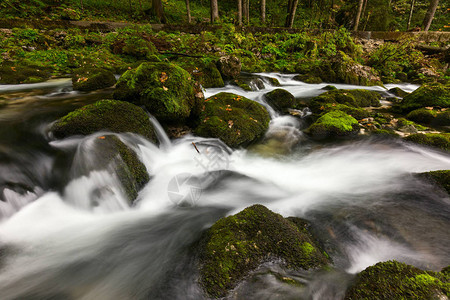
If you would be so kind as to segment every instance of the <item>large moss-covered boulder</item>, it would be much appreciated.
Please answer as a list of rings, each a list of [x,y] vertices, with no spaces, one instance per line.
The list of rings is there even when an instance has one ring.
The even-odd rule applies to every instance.
[[[46,81],[50,77],[50,73],[48,68],[43,67],[35,65],[17,65],[9,63],[5,63],[0,66],[0,84],[11,84],[32,83],[36,83]]]
[[[120,32],[115,38],[111,45],[111,51],[115,54],[119,54],[124,55],[131,56],[136,59],[151,59],[157,53],[157,49],[148,37],[142,34],[138,33]]]
[[[382,83],[379,76],[377,75],[375,70],[368,66],[364,66],[355,61],[349,56],[340,50],[337,55],[331,60],[333,72],[325,73],[321,76],[324,81],[331,82],[340,82],[350,84],[368,86],[378,85],[382,85]],[[329,78],[326,78],[328,74]]]
[[[311,99],[309,106],[311,110],[315,113],[321,113],[327,105],[331,105],[342,104],[353,107],[370,107],[368,106],[378,107],[381,105],[380,102],[381,95],[374,91],[367,90],[361,89],[347,90],[343,89],[344,90],[331,90]]]
[[[268,127],[270,118],[266,109],[258,103],[241,96],[230,93],[220,93],[205,100],[195,132],[198,136],[219,138],[229,146],[234,147],[245,146],[257,140],[263,136]]]
[[[396,87],[389,89],[388,92],[394,95],[402,98],[408,95],[409,93],[398,87]]]
[[[109,87],[113,86],[117,82],[114,75],[111,71],[104,69],[100,69],[93,68],[89,69],[81,69],[76,71],[72,78],[73,89],[80,91],[91,91]]]
[[[306,132],[310,134],[314,139],[321,139],[346,136],[355,135],[359,132],[359,125],[357,120],[351,116],[341,111],[337,110],[333,110],[323,115],[315,122],[308,128]]]
[[[421,173],[418,174],[419,177],[424,178],[441,187],[446,190],[449,195],[450,193],[450,170],[440,170],[438,171],[433,171]]]
[[[369,267],[357,275],[356,280],[348,290],[345,297],[346,300],[397,299],[447,299],[450,295],[450,277],[448,273],[440,272],[424,271],[413,266],[395,261],[389,261],[387,262],[381,262]]]
[[[114,99],[126,101],[139,105],[142,105],[161,122],[173,122],[178,123],[188,118],[195,103],[195,99],[194,82],[188,72],[174,64],[162,62],[158,63],[143,63],[138,68],[130,70],[124,73],[118,81],[113,95]]]
[[[265,94],[265,99],[268,104],[277,111],[283,113],[283,112],[287,112],[289,108],[295,108],[297,104],[296,101],[295,97],[289,92],[283,89],[279,88]]]
[[[213,297],[222,297],[250,272],[266,261],[281,259],[287,267],[295,269],[307,269],[324,267],[329,261],[328,256],[317,244],[308,231],[306,222],[296,218],[294,223],[260,205],[254,205],[235,215],[220,219],[208,230],[202,243],[200,259],[201,264],[200,271],[200,282],[208,294]]]
[[[221,58],[217,61],[217,66],[220,72],[224,78],[229,79],[233,79],[238,77],[241,71],[242,67],[242,65],[239,59],[235,56],[228,55],[228,56],[219,57]]]
[[[408,112],[419,108],[428,107],[437,107],[446,108],[450,106],[450,84],[445,85],[438,83],[434,83],[430,84],[426,84],[422,86],[410,94],[404,97],[402,102],[398,105],[403,112]]]
[[[434,120],[433,124],[439,126],[450,126],[450,110],[446,110],[446,111],[438,113],[435,120]]]
[[[212,63],[210,63],[206,65],[195,73],[193,74],[197,77],[196,78],[204,88],[213,88],[224,87],[224,82],[222,77],[220,73],[215,64],[211,62]]]
[[[421,133],[416,133],[418,134],[413,134],[406,137],[404,139],[408,141],[420,144],[438,148],[449,151],[450,149],[450,133],[439,133],[441,134],[433,133],[429,133],[425,134]]]
[[[426,124],[431,124],[436,118],[438,114],[438,112],[431,109],[422,108],[411,111],[406,117],[410,120],[414,121],[415,122]]]
[[[148,116],[143,109],[127,102],[112,100],[101,100],[97,102],[80,108],[72,112],[61,118],[52,125],[51,130],[56,138],[64,138],[73,135],[88,135],[103,130],[119,133],[124,132],[130,132],[142,135],[152,141],[156,141],[156,136]]]

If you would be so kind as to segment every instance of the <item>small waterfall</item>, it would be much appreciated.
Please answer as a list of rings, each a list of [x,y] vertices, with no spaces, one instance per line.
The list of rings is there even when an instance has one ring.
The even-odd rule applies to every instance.
[[[171,145],[171,143],[170,139],[164,130],[161,125],[156,118],[149,114],[149,118],[155,130],[155,132],[157,136],[161,146],[162,147],[165,149],[170,149]]]

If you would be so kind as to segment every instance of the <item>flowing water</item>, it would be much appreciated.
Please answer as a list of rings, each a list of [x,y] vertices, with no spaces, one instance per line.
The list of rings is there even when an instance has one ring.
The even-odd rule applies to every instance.
[[[268,262],[256,270],[229,295],[227,299],[341,299],[354,274],[377,262],[394,259],[427,269],[438,270],[450,263],[449,249],[450,201],[446,193],[416,178],[412,173],[450,168],[450,156],[446,153],[392,139],[363,139],[324,145],[312,142],[303,133],[307,109],[297,116],[280,116],[264,102],[263,94],[276,88],[265,82],[265,89],[249,92],[230,86],[205,91],[206,97],[224,91],[241,94],[268,107],[272,120],[265,141],[247,150],[232,150],[218,140],[188,136],[170,141],[155,118],[151,117],[161,143],[155,145],[134,134],[115,134],[135,151],[148,170],[151,178],[131,207],[111,166],[98,166],[95,159],[101,154],[93,142],[101,133],[55,141],[48,133],[48,126],[58,118],[75,108],[110,96],[110,90],[87,94],[74,93],[66,80],[48,83],[22,86],[0,86],[0,253],[0,299],[207,299],[197,283],[198,278],[195,246],[204,231],[221,217],[235,213],[252,204],[259,203],[284,216],[299,216],[311,222],[313,231],[333,259],[333,270],[326,272],[315,271],[301,272],[284,269],[278,262]],[[259,74],[279,79],[283,87],[298,97],[308,98],[320,94],[326,84],[307,84],[292,80],[292,76],[277,74]],[[278,279],[288,277],[301,284],[291,285]],[[370,87],[386,96],[388,92],[380,87]],[[418,86],[402,85],[405,90],[413,91]],[[354,86],[336,84],[337,88],[359,88]]]

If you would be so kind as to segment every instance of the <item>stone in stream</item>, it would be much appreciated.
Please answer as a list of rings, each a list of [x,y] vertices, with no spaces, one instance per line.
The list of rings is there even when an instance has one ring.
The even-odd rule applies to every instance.
[[[75,90],[88,92],[113,86],[116,82],[114,74],[110,71],[105,69],[93,68],[86,68],[88,69],[83,68],[78,70],[74,72],[72,79],[73,89]]]
[[[224,297],[240,281],[253,270],[265,262],[281,260],[283,265],[292,269],[312,269],[321,268],[330,263],[329,257],[319,246],[308,230],[308,224],[299,218],[287,219],[261,205],[253,205],[234,215],[219,220],[208,230],[200,244],[200,282],[208,295],[217,298]]]
[[[450,170],[441,170],[437,171],[433,171],[421,173],[418,173],[417,176],[421,178],[425,179],[445,190],[446,190],[449,195],[450,195]]]
[[[131,102],[138,105],[142,105],[154,116],[162,123],[181,123],[189,117],[196,104],[194,82],[188,72],[174,64],[163,62],[158,63],[143,63],[135,69],[126,71],[121,77],[116,85],[116,89],[113,95],[114,99]]]
[[[153,126],[150,121],[148,116],[143,109],[130,103],[116,100],[101,100],[95,103],[87,105],[76,110],[59,119],[52,125],[50,129],[56,138],[64,138],[73,135],[88,135],[103,130],[119,133],[124,132],[130,132],[142,135],[153,142],[157,141]]]
[[[268,112],[262,105],[256,102],[235,94],[222,92],[211,97],[205,100],[202,106],[199,119],[197,121],[197,126],[194,131],[198,136],[219,138],[229,146],[234,148],[251,144],[261,138],[267,130],[270,119]]]
[[[367,90],[361,89],[357,89],[349,90],[341,89],[339,90],[331,90],[324,93],[312,99],[309,104],[309,108],[315,113],[321,113],[331,106],[335,106],[337,104],[343,104],[352,107],[377,107],[381,106],[380,102],[381,96],[380,94],[374,91]]]
[[[199,70],[193,74],[198,81],[199,81],[203,88],[215,88],[224,87],[224,82],[222,77],[219,71],[216,66],[213,62],[211,62],[203,67]]]
[[[287,113],[289,108],[298,108],[297,105],[298,104],[294,96],[289,92],[283,89],[279,88],[265,94],[265,99],[268,104],[275,110],[280,113]]]
[[[219,59],[217,63],[217,66],[220,72],[224,78],[228,79],[232,79],[237,78],[241,71],[242,66],[240,60],[236,56],[232,56],[230,55],[228,56],[224,56]]]
[[[423,145],[439,148],[443,150],[449,151],[450,149],[450,133],[429,133],[425,134],[421,133],[416,133],[418,134],[413,134],[408,136],[404,138],[405,140]]]
[[[0,84],[14,84],[31,83],[35,83],[42,82],[48,80],[50,76],[50,72],[48,68],[31,64],[27,65],[18,65],[6,62],[0,65]]]
[[[395,261],[387,261],[378,263],[365,269],[357,275],[355,280],[351,286],[347,291],[344,300],[374,299],[447,299],[450,294],[450,276],[449,267],[445,268],[441,272],[425,271],[410,265]]]
[[[351,116],[339,110],[333,110],[323,115],[306,130],[305,132],[311,135],[315,139],[322,139],[356,135],[359,131],[359,125],[357,120]]]
[[[421,108],[426,107],[433,107],[448,108],[450,105],[450,84],[431,83],[433,84],[425,84],[410,94],[404,97],[403,100],[395,107],[405,113]]]
[[[394,95],[402,98],[408,95],[409,93],[405,91],[398,87],[395,87],[390,89],[389,88],[388,92]]]

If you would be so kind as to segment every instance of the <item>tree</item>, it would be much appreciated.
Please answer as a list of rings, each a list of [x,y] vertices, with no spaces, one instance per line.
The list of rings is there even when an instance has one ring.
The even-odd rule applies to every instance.
[[[266,0],[261,0],[261,20],[262,24],[265,24],[266,18]]]
[[[426,14],[424,18],[422,26],[424,31],[428,31],[431,25],[432,21],[434,17],[435,12],[439,2],[439,0],[431,0]]]
[[[355,17],[354,26],[353,30],[356,31],[358,30],[358,28],[360,20],[362,10],[364,2],[364,0],[359,0],[358,8],[357,13]]]
[[[164,9],[162,4],[162,0],[152,0],[152,10],[155,16],[158,18],[159,22],[164,23],[166,23],[167,20],[165,16]]]
[[[186,0],[186,4],[187,16],[187,22],[190,23],[191,23],[191,19],[190,6],[189,0]]]
[[[238,25],[241,26],[242,26],[242,12],[243,14],[242,0],[237,0],[238,12]]]
[[[243,0],[242,3],[242,8],[244,23],[247,23],[247,26],[249,22],[248,17],[249,13],[248,9],[249,5],[248,7],[249,0]]]
[[[297,7],[298,5],[298,0],[289,0],[288,3],[287,12],[288,12],[285,23],[285,27],[292,28],[293,26],[294,21]]]
[[[211,18],[211,22],[212,24],[219,20],[218,5],[218,4],[217,0],[211,0],[210,3]]]
[[[415,0],[411,0],[410,10],[407,24],[407,30],[411,29],[410,28],[411,21],[413,13]]]

